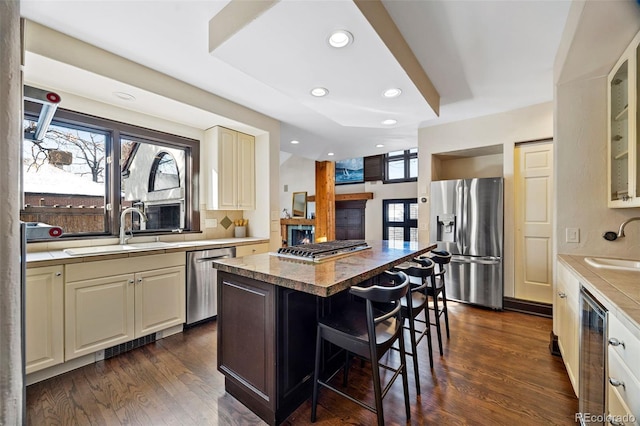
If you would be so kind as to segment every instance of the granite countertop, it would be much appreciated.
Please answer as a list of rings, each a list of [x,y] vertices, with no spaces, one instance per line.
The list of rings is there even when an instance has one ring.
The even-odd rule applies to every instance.
[[[219,270],[280,286],[324,297],[328,297],[385,271],[398,264],[411,259],[435,248],[436,244],[429,243],[425,244],[404,242],[398,243],[386,241],[366,241],[371,248],[321,262],[316,263],[308,261],[279,257],[272,253],[268,253],[246,256],[242,258],[223,259],[214,262],[215,267]]]
[[[233,238],[202,240],[181,241],[167,242],[168,245],[162,247],[148,248],[122,252],[94,253],[82,255],[71,255],[65,252],[64,249],[54,249],[42,251],[28,252],[26,256],[27,268],[31,268],[102,260],[106,260],[167,253],[184,252],[194,250],[202,250],[207,249],[265,243],[269,242],[269,238],[251,237],[244,238]],[[82,247],[81,243],[77,242],[73,242],[73,247]],[[60,241],[55,241],[58,246]]]
[[[589,265],[584,259],[589,256],[567,255],[558,255],[559,260],[581,277],[580,283],[588,289],[609,312],[609,315],[614,315],[640,340],[640,272],[598,268]]]

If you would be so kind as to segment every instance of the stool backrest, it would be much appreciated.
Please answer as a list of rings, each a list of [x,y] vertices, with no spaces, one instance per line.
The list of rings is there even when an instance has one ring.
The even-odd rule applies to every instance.
[[[409,284],[409,277],[403,272],[394,272],[386,271],[385,274],[382,285],[375,285],[367,287],[362,287],[354,286],[350,288],[350,293],[373,302],[388,303],[398,301],[408,292]]]

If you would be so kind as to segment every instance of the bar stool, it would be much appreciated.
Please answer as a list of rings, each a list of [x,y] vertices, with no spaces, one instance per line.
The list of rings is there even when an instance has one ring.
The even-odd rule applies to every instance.
[[[417,351],[417,346],[423,337],[427,337],[429,360],[431,369],[433,369],[433,361],[431,335],[428,313],[427,308],[428,304],[427,289],[434,273],[434,263],[428,259],[424,259],[421,263],[409,262],[398,265],[393,269],[404,272],[409,278],[410,284],[410,290],[405,298],[401,300],[402,310],[402,315],[408,324],[404,326],[405,330],[409,330],[410,334],[411,352],[406,351],[406,354],[411,356],[413,361],[416,389],[417,395],[420,395],[420,387]],[[422,329],[416,329],[415,324],[416,322],[424,324]],[[425,321],[419,318],[420,314],[424,312]]]
[[[447,339],[450,339],[450,334],[446,293],[445,276],[446,270],[444,265],[449,264],[451,260],[451,254],[444,250],[433,250],[430,257],[419,257],[414,260],[423,265],[427,259],[438,264],[438,272],[433,274],[432,285],[427,287],[427,294],[432,297],[433,303],[433,308],[428,308],[434,311],[435,322],[431,324],[436,326],[440,356],[443,356],[443,350],[441,326],[441,316],[444,315],[445,324]],[[440,309],[438,301],[441,297],[443,305]]]
[[[409,289],[409,280],[406,274],[399,272],[387,272],[390,286],[376,285],[366,288],[354,286],[348,291],[352,294],[365,300],[364,307],[357,297],[339,310],[319,319],[317,329],[314,380],[312,401],[311,422],[315,422],[319,389],[320,385],[335,392],[368,410],[377,414],[378,426],[384,426],[384,420],[382,400],[398,376],[402,375],[406,414],[406,419],[410,420],[410,413],[407,372],[401,310],[401,299],[405,297]],[[371,361],[374,388],[375,408],[336,388],[329,383],[339,370],[335,372],[325,380],[320,379],[320,365],[323,339],[347,351],[347,358],[350,353]],[[400,352],[400,365],[396,368],[380,363],[380,359],[393,345],[397,340],[399,342]],[[392,371],[393,375],[384,389],[381,388],[380,367]],[[393,307],[391,310],[379,310],[373,304],[378,303]]]

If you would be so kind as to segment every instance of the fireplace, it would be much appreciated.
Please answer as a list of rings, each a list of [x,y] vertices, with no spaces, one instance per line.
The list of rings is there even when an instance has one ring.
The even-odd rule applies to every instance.
[[[287,225],[287,245],[290,246],[312,243],[315,242],[314,225]]]

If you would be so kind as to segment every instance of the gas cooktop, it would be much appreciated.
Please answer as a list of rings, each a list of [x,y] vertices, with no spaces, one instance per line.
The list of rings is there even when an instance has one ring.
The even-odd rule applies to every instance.
[[[336,257],[341,256],[370,248],[366,241],[360,240],[336,240],[320,243],[306,244],[288,247],[283,247],[278,249],[277,256],[281,257],[318,262]]]

